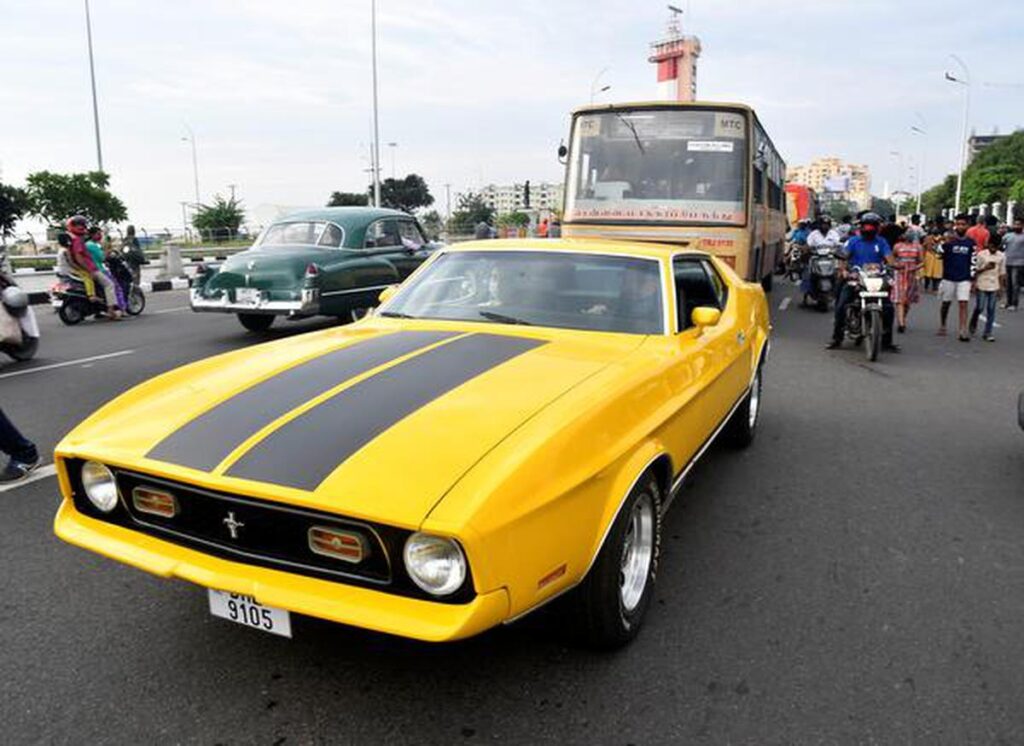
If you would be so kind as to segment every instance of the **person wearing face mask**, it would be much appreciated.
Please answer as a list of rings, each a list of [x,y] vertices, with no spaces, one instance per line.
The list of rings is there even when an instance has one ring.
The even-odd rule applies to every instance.
[[[1006,274],[1006,310],[1013,311],[1018,310],[1019,299],[1024,279],[1024,220],[1018,217],[1013,222],[1012,231],[1006,234],[1003,240],[1003,250],[1005,258]]]
[[[846,259],[840,262],[840,275],[844,277],[847,267],[863,267],[869,264],[887,264],[894,267],[891,245],[878,234],[882,220],[876,213],[868,212],[860,218],[860,232],[848,241],[846,247]],[[841,287],[835,308],[833,336],[826,349],[835,349],[840,347],[843,339],[846,311],[854,296],[854,289],[844,282]],[[887,297],[883,300],[882,313],[883,327],[882,348],[892,352],[899,352],[901,348],[893,343],[894,306]]]

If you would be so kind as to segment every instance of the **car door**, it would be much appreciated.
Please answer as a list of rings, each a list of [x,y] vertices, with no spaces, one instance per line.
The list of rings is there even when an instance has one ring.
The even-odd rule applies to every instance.
[[[430,255],[429,243],[417,222],[413,218],[399,219],[398,224],[399,233],[402,241],[403,252],[393,260],[402,280],[409,276]]]

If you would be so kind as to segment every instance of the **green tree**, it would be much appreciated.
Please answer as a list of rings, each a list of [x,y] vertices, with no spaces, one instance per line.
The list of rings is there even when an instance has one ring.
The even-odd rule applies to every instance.
[[[1008,199],[1016,202],[1017,204],[1014,216],[1007,217],[1024,217],[1024,177],[1014,183],[1010,190]]]
[[[524,227],[528,225],[530,220],[527,214],[519,211],[515,211],[503,215],[498,218],[498,225],[505,227]]]
[[[364,193],[355,193],[336,191],[331,194],[327,205],[328,207],[351,206],[367,206],[369,203],[369,195]]]
[[[939,184],[922,193],[922,212],[928,216],[935,216],[945,209],[954,205],[957,178],[955,174],[950,174]]]
[[[422,215],[420,219],[421,224],[431,240],[436,240],[440,235],[443,229],[443,221],[437,210],[432,210]]]
[[[215,195],[213,205],[200,205],[192,220],[193,226],[203,235],[209,236],[216,240],[226,240],[236,235],[245,215],[240,200],[233,198],[225,200],[221,195]]]
[[[381,184],[381,206],[400,210],[410,213],[417,209],[430,206],[435,201],[423,178],[416,174],[409,174],[401,179],[386,178]]]
[[[1009,163],[992,164],[975,167],[975,163],[967,171],[964,178],[961,204],[973,204],[999,202],[1005,202],[1008,194],[1014,183],[1024,176],[1024,167]]]
[[[473,233],[476,225],[481,222],[489,222],[494,218],[495,210],[486,203],[480,194],[472,192],[468,192],[460,195],[456,210],[452,213],[450,231],[459,234],[466,234]]]
[[[26,190],[13,186],[0,183],[0,241],[12,235],[16,223],[31,211],[31,201]]]
[[[53,226],[61,226],[66,218],[76,214],[85,216],[91,223],[102,224],[127,220],[127,211],[123,202],[108,190],[109,177],[106,173],[98,171],[83,173],[60,174],[46,171],[31,173],[26,179],[27,191],[31,205],[30,214],[41,218]]]
[[[833,200],[824,205],[822,209],[822,213],[827,215],[837,222],[845,215],[855,215],[858,211],[857,205],[853,202],[842,200]]]

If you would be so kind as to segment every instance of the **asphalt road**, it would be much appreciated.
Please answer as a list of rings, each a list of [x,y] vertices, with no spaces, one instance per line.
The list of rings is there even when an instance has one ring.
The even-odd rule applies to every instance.
[[[772,295],[776,334],[758,439],[745,453],[711,448],[669,515],[655,603],[635,644],[615,654],[597,654],[575,647],[544,612],[460,644],[427,645],[294,617],[294,640],[273,637],[209,617],[204,590],[186,583],[163,581],[64,544],[50,532],[58,497],[52,476],[0,494],[0,719],[5,743],[609,743],[1021,743],[1024,739],[1024,434],[1016,426],[1015,401],[1024,383],[1024,314],[1001,316],[995,344],[935,337],[935,301],[928,299],[914,311],[902,354],[868,365],[856,351],[825,352],[829,318],[799,307],[789,285]],[[45,313],[42,355],[30,364],[0,364],[0,403],[46,450],[95,407],[136,382],[181,363],[254,342],[231,318],[188,313],[183,292],[154,294],[145,316],[122,324],[92,323],[70,330]],[[306,322],[282,328],[291,334],[319,326]],[[116,352],[113,357],[44,368]]]

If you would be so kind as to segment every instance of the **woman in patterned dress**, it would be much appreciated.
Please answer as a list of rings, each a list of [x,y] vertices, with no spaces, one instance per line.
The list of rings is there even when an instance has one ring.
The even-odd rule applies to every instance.
[[[918,274],[924,263],[924,250],[915,233],[907,231],[898,239],[893,249],[893,257],[896,262],[895,280],[891,292],[891,300],[895,307],[897,327],[899,333],[905,332],[907,319],[911,305],[919,302],[919,291]]]

